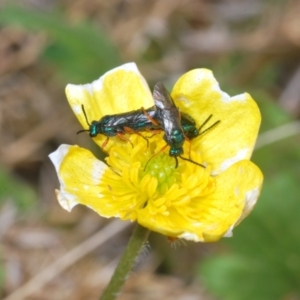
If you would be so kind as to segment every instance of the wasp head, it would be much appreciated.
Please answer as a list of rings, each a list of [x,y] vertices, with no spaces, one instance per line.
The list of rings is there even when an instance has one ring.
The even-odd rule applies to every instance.
[[[96,121],[92,121],[92,123],[90,125],[89,129],[89,133],[90,137],[96,137],[99,132],[98,131],[98,122]]]
[[[181,156],[179,155],[183,154],[183,149],[182,147],[178,148],[172,148],[171,146],[169,153],[170,156],[174,157]]]

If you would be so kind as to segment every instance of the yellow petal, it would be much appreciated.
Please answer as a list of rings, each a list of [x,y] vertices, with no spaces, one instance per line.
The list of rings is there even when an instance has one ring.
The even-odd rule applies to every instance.
[[[132,164],[129,169],[125,169],[122,175],[119,175],[105,164],[94,157],[91,152],[83,148],[77,146],[61,145],[56,151],[49,155],[56,169],[60,183],[60,190],[56,192],[57,198],[61,206],[65,209],[69,211],[77,204],[82,204],[87,206],[95,211],[103,217],[118,217],[124,220],[127,219],[135,220],[136,216],[135,210],[144,204],[148,198],[148,192],[154,194],[149,187],[152,186],[155,190],[155,183],[149,181],[148,191],[141,190],[140,182],[137,173],[140,167],[139,163]]]
[[[69,211],[77,204],[84,204],[94,209],[94,204],[106,202],[103,198],[99,184],[104,173],[108,168],[104,163],[96,159],[91,152],[78,146],[72,146],[63,144],[54,152],[49,155],[50,158],[54,165],[57,172],[60,183],[60,190],[56,192],[59,203],[65,209]]]
[[[203,157],[203,161],[212,166],[213,174],[218,174],[225,170],[237,161],[250,158],[252,153],[260,124],[261,117],[260,112],[255,102],[249,94],[245,93],[237,96],[231,97],[227,93],[222,92],[211,71],[206,69],[195,69],[183,75],[176,83],[171,94],[177,106],[183,111],[191,115],[197,121],[197,126],[201,126],[208,117],[212,114],[211,120],[204,126],[203,131],[219,119],[220,123],[204,134],[193,140],[193,149],[201,152]]]
[[[216,190],[212,197],[208,197],[201,203],[201,207],[206,206],[207,210],[206,219],[212,221],[219,225],[215,229],[206,231],[204,234],[205,241],[214,241],[223,236],[231,236],[233,227],[237,225],[253,208],[259,196],[263,180],[263,176],[259,168],[249,160],[244,160],[236,163],[221,174],[216,177]]]
[[[133,110],[140,109],[141,107],[148,108],[154,105],[154,104],[151,92],[145,80],[139,71],[135,63],[128,63],[111,70],[106,73],[97,80],[89,84],[79,85],[68,84],[66,88],[66,95],[70,105],[84,129],[89,127],[84,116],[81,105],[83,105],[86,112],[89,123],[95,120],[99,121],[101,117],[108,115],[129,112]],[[93,139],[101,147],[106,137],[100,135]]]
[[[169,210],[169,215],[159,214],[153,214],[150,206],[140,210],[138,214],[138,222],[142,225],[154,231],[173,237],[196,241],[203,241],[208,242],[215,241],[224,236],[230,236],[232,229],[253,207],[259,195],[263,179],[262,174],[258,167],[248,160],[244,160],[236,163],[215,178],[215,190],[210,194],[191,198],[188,204]]]

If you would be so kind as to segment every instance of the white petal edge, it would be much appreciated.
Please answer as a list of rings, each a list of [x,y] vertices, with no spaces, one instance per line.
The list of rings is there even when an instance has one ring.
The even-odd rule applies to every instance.
[[[218,82],[214,76],[212,71],[207,69],[202,69],[198,70],[200,71],[197,77],[197,81],[200,82],[205,78],[209,79],[212,83],[213,81],[212,90],[213,90],[219,93],[222,97],[222,101],[226,103],[237,101],[243,102],[247,101],[247,93],[243,93],[232,97],[228,94],[226,92],[222,91]]]
[[[55,168],[57,173],[58,173],[60,166],[65,156],[68,154],[70,147],[72,147],[71,145],[63,144],[59,146],[58,149],[50,154],[49,153],[49,157],[53,164]]]
[[[205,239],[200,239],[199,236],[193,233],[189,232],[185,232],[183,233],[179,235],[178,234],[178,238],[183,239],[190,241],[199,242],[203,242],[204,240]]]
[[[59,175],[60,166],[65,157],[68,153],[71,147],[75,147],[67,144],[63,144],[58,147],[58,149],[49,155],[50,160],[51,160],[55,167],[60,184],[60,190],[55,190],[56,196],[59,203],[64,209],[70,212],[74,206],[80,203],[76,196],[66,191],[65,184]],[[93,185],[99,184],[100,181],[103,174],[108,167],[106,164],[100,161],[96,160],[92,172]]]
[[[234,102],[232,101],[246,102],[247,100],[247,95],[249,95],[248,93],[244,93],[242,94],[241,94],[234,96],[233,95],[230,99],[230,101]]]
[[[223,237],[227,237],[228,238],[233,236],[233,231],[232,233],[234,226],[235,225],[231,225],[228,230],[227,230],[223,236]]]
[[[202,68],[201,69],[197,69],[197,74],[195,78],[195,80],[201,87],[201,81],[206,80],[204,79],[208,80],[213,83],[212,85],[212,89],[220,94],[222,98],[222,101],[226,102],[230,102],[232,98],[225,92],[221,90],[221,89],[218,82],[214,76],[212,71],[208,69]],[[176,101],[181,101],[185,102],[186,107],[189,107],[191,103],[191,101],[183,96],[176,98]]]
[[[79,204],[77,197],[71,194],[66,192],[62,192],[63,188],[61,184],[61,191],[57,190],[55,190],[56,196],[58,201],[62,208],[70,212],[73,208],[74,207]]]
[[[130,62],[117,67],[110,70],[105,73],[99,78],[90,83],[82,84],[83,85],[68,84],[66,88],[70,93],[71,94],[76,95],[79,93],[77,92],[87,91],[92,95],[94,91],[98,91],[102,89],[104,79],[106,76],[119,70],[124,70],[128,72],[132,72],[137,74],[145,84],[148,89],[148,86],[144,78],[139,71],[135,63],[131,62]]]
[[[248,148],[244,148],[244,149],[238,151],[235,156],[228,159],[223,162],[220,167],[217,173],[215,174],[213,173],[212,175],[216,175],[224,171],[237,162],[248,158],[249,154],[250,152],[251,154],[252,149]]]
[[[197,76],[196,77],[197,81],[200,82],[204,79],[208,79],[209,81],[213,82],[212,89],[213,90],[219,93],[222,97],[222,101],[226,102],[230,102],[231,98],[226,92],[222,91],[218,82],[214,76],[212,71],[208,69],[202,68],[204,69],[199,69],[199,72]]]
[[[80,99],[84,97],[84,93],[87,91],[92,96],[96,92],[101,90],[103,86],[103,82],[106,76],[119,70],[123,70],[128,72],[132,72],[137,74],[141,81],[142,85],[149,95],[149,99],[153,101],[151,92],[149,87],[145,79],[140,72],[137,66],[134,62],[130,62],[117,67],[103,74],[99,79],[95,80],[91,83],[83,84],[82,85],[68,84],[66,87],[66,93],[68,98]],[[73,104],[72,107],[73,110],[76,115],[82,114],[82,109],[80,104]],[[149,108],[146,105],[145,108]],[[143,107],[143,102],[142,105]]]
[[[74,195],[65,192],[65,186],[64,182],[60,179],[59,172],[60,166],[66,155],[68,154],[69,150],[72,146],[67,144],[63,144],[58,147],[58,149],[50,154],[49,153],[49,157],[53,164],[57,173],[58,178],[60,183],[60,192],[59,190],[55,190],[56,196],[58,201],[61,206],[61,207],[70,212],[74,206],[75,206],[79,203]]]
[[[245,205],[243,209],[242,213],[240,217],[236,223],[235,226],[239,224],[245,217],[249,215],[249,214],[253,209],[256,204],[260,194],[261,189],[261,185],[252,190],[248,191],[245,196]]]

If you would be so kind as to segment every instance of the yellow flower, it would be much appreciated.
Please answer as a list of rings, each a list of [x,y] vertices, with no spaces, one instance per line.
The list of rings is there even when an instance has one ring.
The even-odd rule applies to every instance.
[[[140,225],[173,238],[180,238],[196,241],[215,241],[224,236],[231,236],[233,227],[249,214],[259,197],[263,179],[261,171],[250,160],[261,120],[259,109],[250,95],[246,93],[232,97],[221,91],[217,82],[210,71],[206,69],[195,69],[183,75],[176,83],[171,94],[177,106],[196,120],[198,128],[212,114],[211,123],[221,120],[219,124],[204,134],[184,144],[184,156],[206,166],[206,169],[179,158],[179,165],[176,169],[174,158],[168,155],[169,147],[152,158],[145,169],[145,165],[152,156],[164,147],[163,132],[148,138],[148,145],[142,137],[135,134],[127,135],[131,143],[122,141],[119,137],[112,137],[105,148],[109,155],[106,159],[106,164],[100,161],[89,151],[78,146],[61,145],[50,157],[56,169],[60,182],[60,190],[56,192],[58,201],[64,209],[70,211],[76,204],[82,204],[91,208],[104,217],[117,217],[123,220],[137,221]],[[97,120],[106,115],[132,111],[142,107],[146,109],[154,105],[153,98],[148,86],[134,63],[128,63],[109,71],[91,84],[79,85],[67,85],[66,90],[67,98],[75,114],[84,128],[88,127],[81,105],[83,104],[89,121]],[[98,134],[93,140],[101,147],[106,137]]]

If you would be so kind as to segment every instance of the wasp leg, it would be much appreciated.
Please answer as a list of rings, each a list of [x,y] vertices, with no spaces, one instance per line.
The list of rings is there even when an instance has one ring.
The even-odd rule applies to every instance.
[[[191,159],[191,140],[187,137],[185,135],[185,139],[188,143],[189,141],[189,159]]]
[[[149,115],[147,111],[142,107],[141,108],[141,109],[144,114],[154,125],[159,126],[159,123]]]
[[[136,134],[140,136],[145,140],[146,140],[147,143],[147,147],[149,147],[149,142],[147,138],[142,135],[142,134],[137,131],[134,130],[129,127],[124,126],[124,131],[127,133],[132,134]]]
[[[172,237],[168,236],[167,239],[167,241],[171,243],[178,240],[178,238],[174,237]]]
[[[104,149],[107,144],[109,140],[109,137],[107,137],[103,143],[101,147],[101,148],[105,153],[106,151]]]
[[[134,147],[131,141],[126,137],[125,136],[125,135],[119,132],[118,131],[117,135],[121,140],[129,142],[131,144],[132,148]]]
[[[183,156],[178,156],[183,160],[188,161],[192,163],[201,167],[206,168],[203,164],[198,163],[190,159],[182,157]]]
[[[147,138],[151,138],[157,134],[161,133],[161,129],[154,129],[152,130],[146,129],[147,133],[148,132],[154,133],[150,136],[145,137]]]
[[[151,159],[152,159],[156,156],[163,152],[168,146],[168,144],[165,145],[165,146],[161,148],[158,152],[152,155],[147,162],[144,168],[144,172],[146,170],[147,166]]]
[[[178,165],[178,160],[177,156],[174,156],[175,162],[175,169],[177,169]]]

